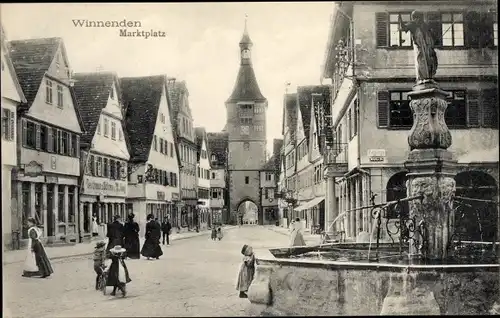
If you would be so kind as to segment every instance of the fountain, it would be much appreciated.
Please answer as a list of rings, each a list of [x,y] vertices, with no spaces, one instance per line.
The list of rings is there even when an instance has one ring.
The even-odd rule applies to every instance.
[[[447,105],[444,92],[433,79],[437,68],[437,59],[426,32],[417,16],[412,13],[412,21],[406,25],[400,22],[401,30],[412,32],[416,61],[417,83],[409,94],[411,98],[410,106],[414,115],[414,122],[408,138],[408,143],[411,151],[406,164],[408,170],[407,198],[370,207],[374,224],[369,243],[334,242],[315,246],[256,250],[257,262],[256,275],[248,294],[253,309],[261,315],[414,315],[454,314],[458,315],[498,313],[499,287],[499,244],[494,240],[490,242],[476,242],[464,241],[456,225],[460,223],[460,216],[456,212],[464,198],[455,198],[454,163],[452,155],[448,150],[452,142],[451,135],[445,122],[444,115]],[[386,216],[389,209],[397,210],[399,218],[391,227]],[[406,201],[410,207],[410,215],[404,215],[400,207]],[[382,240],[383,236],[391,238],[389,243]]]

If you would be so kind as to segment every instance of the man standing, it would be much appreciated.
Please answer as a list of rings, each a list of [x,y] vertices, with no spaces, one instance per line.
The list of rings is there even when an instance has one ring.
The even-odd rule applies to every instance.
[[[107,224],[107,231],[108,243],[106,248],[106,252],[108,256],[109,255],[108,253],[110,249],[117,245],[123,246],[124,230],[123,232],[124,226],[123,224],[122,224],[120,215],[115,215],[114,218],[114,222],[110,223]]]
[[[166,217],[165,217],[162,223],[161,230],[162,228],[163,236],[163,245],[165,245],[165,237],[166,239],[167,245],[169,245],[169,237],[171,229],[172,228],[168,218]]]

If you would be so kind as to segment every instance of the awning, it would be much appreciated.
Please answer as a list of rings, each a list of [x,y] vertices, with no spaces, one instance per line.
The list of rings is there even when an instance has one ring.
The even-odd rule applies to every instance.
[[[304,204],[302,207],[303,210],[306,209],[312,208],[319,204],[321,202],[326,198],[324,197],[317,197],[313,199]]]
[[[304,201],[306,202],[302,202],[302,204],[295,208],[294,211],[301,211],[307,208],[304,207],[307,205],[309,201]]]

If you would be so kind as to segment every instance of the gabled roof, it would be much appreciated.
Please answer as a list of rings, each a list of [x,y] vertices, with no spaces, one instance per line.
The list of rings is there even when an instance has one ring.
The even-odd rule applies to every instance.
[[[281,157],[281,152],[283,144],[283,139],[274,139],[273,142],[273,155],[275,158],[275,169],[276,175],[277,177],[280,173],[281,167],[280,163]]]
[[[126,106],[125,125],[130,143],[130,148],[131,161],[140,162],[146,162],[149,156],[158,114],[162,92],[165,86],[165,76],[161,75],[156,76],[136,77],[121,78],[120,81],[123,101]]]
[[[309,134],[310,130],[311,114],[311,110],[313,99],[313,94],[322,94],[324,97],[315,96],[314,99],[315,104],[322,103],[324,104],[325,97],[328,98],[328,104],[329,102],[329,86],[325,85],[319,85],[317,86],[301,86],[297,88],[297,102],[300,110],[302,123],[307,144],[309,145],[309,141],[310,137]]]
[[[10,56],[20,83],[22,89],[26,98],[28,108],[32,104],[36,96],[45,74],[48,70],[62,42],[61,38],[56,37],[52,38],[47,38],[9,41],[10,52]]]
[[[172,103],[172,110],[176,113],[180,111],[181,102],[181,98],[185,95],[189,96],[189,92],[186,85],[185,81],[179,81],[181,82],[174,81],[176,82],[170,82],[168,83],[169,93],[170,99]],[[191,111],[189,105],[188,105],[187,109],[190,115],[191,115]]]
[[[206,133],[205,128],[201,127],[195,127],[195,142],[197,146],[197,159],[198,163],[200,160],[200,156],[202,148],[203,140],[205,140],[206,147],[208,148],[208,144],[206,137]],[[208,153],[208,149],[207,150],[207,155]]]
[[[208,149],[210,161],[212,168],[223,168],[226,166],[228,143],[228,134],[223,132],[219,132],[217,133],[207,133],[207,137]],[[211,159],[213,154],[216,156],[216,160],[214,163]]]
[[[290,136],[294,138],[295,138],[296,124],[298,115],[297,108],[297,94],[293,93],[294,94],[286,94],[285,97],[285,119],[284,117],[285,122],[285,126],[286,128],[287,126],[291,133]],[[291,141],[294,142],[294,140]]]
[[[114,83],[118,83],[118,79],[116,73],[108,72],[101,72],[97,73],[77,73],[73,75],[73,79],[75,79],[75,83],[73,87],[78,104],[78,109],[82,118],[86,133],[82,135],[82,143],[86,143],[90,145],[94,136],[102,110],[106,107],[110,93]],[[117,89],[117,98],[120,98],[119,85],[115,85]]]
[[[2,51],[5,57],[5,61],[7,68],[8,68],[11,75],[18,94],[20,98],[22,103],[26,103],[27,101],[23,91],[21,87],[13,64],[11,59],[9,47],[10,47],[8,43],[7,42],[5,31],[2,24],[0,24],[1,32],[0,36],[1,46]]]

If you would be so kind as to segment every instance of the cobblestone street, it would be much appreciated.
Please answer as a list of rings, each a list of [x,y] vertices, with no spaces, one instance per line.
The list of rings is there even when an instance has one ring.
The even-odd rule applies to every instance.
[[[288,237],[264,227],[248,226],[228,230],[223,240],[215,242],[209,239],[209,235],[176,241],[170,246],[162,246],[164,254],[159,260],[131,260],[127,261],[132,281],[127,287],[128,296],[124,298],[105,295],[94,290],[95,275],[90,257],[86,256],[55,260],[53,264],[55,274],[47,279],[22,278],[22,263],[4,265],[4,317],[60,317],[159,316],[243,316],[248,315],[249,300],[239,298],[235,289],[235,283],[241,259],[240,249],[243,244],[250,244],[256,248],[279,246],[287,246]]]

